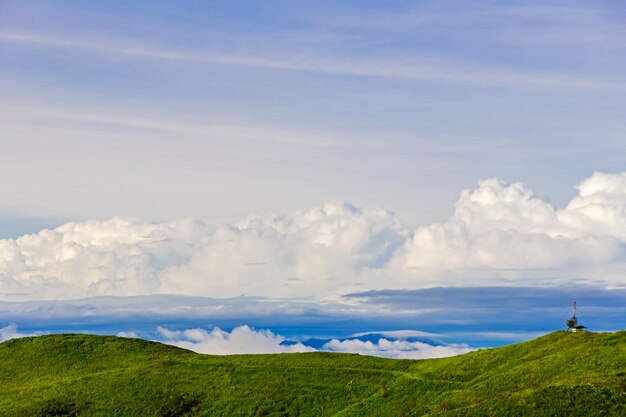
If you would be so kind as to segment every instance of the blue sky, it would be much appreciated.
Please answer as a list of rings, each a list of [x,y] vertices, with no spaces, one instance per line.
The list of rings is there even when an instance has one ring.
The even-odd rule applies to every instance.
[[[624,146],[624,7],[618,2],[506,2],[456,2],[451,6],[435,2],[356,3],[256,2],[148,2],[109,2],[97,5],[80,2],[25,2],[3,2],[0,43],[2,57],[3,125],[14,134],[3,142],[4,202],[0,208],[6,217],[17,214],[74,219],[126,215],[163,219],[192,215],[204,218],[238,218],[254,211],[294,211],[334,198],[365,205],[391,207],[412,225],[446,218],[459,191],[474,185],[478,178],[497,177],[507,181],[522,181],[559,204],[565,204],[574,193],[572,186],[595,171],[621,171]],[[23,144],[11,147],[9,140]]]
[[[156,2],[0,1],[0,237],[5,255],[0,260],[0,297],[8,302],[174,294],[221,298],[241,295],[288,299],[301,296],[313,303],[358,303],[346,294],[373,291],[418,291],[434,287],[526,286],[548,288],[565,285],[591,285],[599,291],[624,291],[626,187],[624,156],[626,152],[626,6],[616,1],[487,2],[373,2],[213,1]],[[622,315],[603,329],[623,328]],[[414,330],[435,331],[431,321]],[[572,302],[555,298],[554,308]]]

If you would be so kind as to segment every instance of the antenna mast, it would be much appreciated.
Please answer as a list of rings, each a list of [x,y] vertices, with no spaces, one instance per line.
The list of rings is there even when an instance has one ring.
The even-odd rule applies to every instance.
[[[574,299],[573,304],[573,315],[569,320],[565,320],[568,327],[568,330],[573,331],[577,331],[578,321],[576,316],[577,312],[576,310],[577,310],[576,302]]]

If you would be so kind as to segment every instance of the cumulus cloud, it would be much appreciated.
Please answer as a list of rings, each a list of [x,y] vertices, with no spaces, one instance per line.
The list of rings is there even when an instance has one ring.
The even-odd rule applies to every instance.
[[[622,242],[626,241],[626,173],[618,174],[595,173],[589,178],[580,183],[577,188],[579,193],[573,198],[565,209],[556,213],[560,222],[581,233],[610,236]]]
[[[626,223],[626,174],[617,175],[596,173],[578,186],[578,194],[564,209],[557,209],[536,195],[521,183],[507,184],[496,179],[480,181],[477,189],[463,191],[457,203],[452,218],[445,222],[419,227],[394,256],[391,264],[399,269],[430,272],[434,274],[459,270],[478,269],[483,276],[488,276],[483,270],[511,270],[558,269],[575,276],[594,278],[593,267],[607,267],[621,263],[623,256],[623,246],[626,241],[622,228]],[[623,280],[617,275],[601,277],[615,284],[624,284]]]
[[[198,328],[174,331],[163,327],[157,328],[160,335],[165,338],[166,343],[197,352],[216,355],[241,354],[283,353],[296,352],[306,352],[315,350],[300,343],[282,345],[284,338],[267,330],[255,330],[245,325],[234,328],[230,333],[217,327],[209,331]]]
[[[109,220],[68,223],[56,229],[0,241],[0,299],[63,299],[108,295],[178,294],[233,298],[242,294],[272,297],[310,297],[325,298],[366,289],[401,288],[422,288],[440,285],[539,285],[581,278],[608,286],[624,286],[626,227],[626,174],[595,173],[577,186],[578,193],[565,208],[558,209],[520,183],[507,184],[496,179],[480,181],[475,189],[462,191],[450,220],[410,229],[403,226],[392,211],[381,209],[366,209],[335,201],[290,215],[250,216],[233,225],[214,226],[192,219],[160,223],[150,223],[135,219],[117,218]]]
[[[379,209],[361,209],[346,203],[330,202],[321,207],[295,213],[291,216],[251,216],[234,225],[212,227],[200,221],[188,220],[165,223],[147,223],[132,219],[117,218],[107,221],[91,221],[66,224],[54,230],[48,230],[14,239],[0,240],[0,292],[4,297],[56,299],[108,295],[133,295],[163,293],[214,296],[237,296],[243,293],[259,295],[286,296],[328,293],[349,284],[359,271],[380,268],[385,265],[395,250],[403,244],[407,234],[391,211]]]

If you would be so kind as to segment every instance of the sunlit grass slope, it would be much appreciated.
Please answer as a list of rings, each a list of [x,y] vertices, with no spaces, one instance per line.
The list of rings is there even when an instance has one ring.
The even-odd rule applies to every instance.
[[[81,335],[55,335],[13,340],[0,344],[0,415],[35,416],[83,415],[112,416],[326,416],[622,416],[626,416],[626,331],[610,334],[556,332],[528,342],[495,349],[478,351],[452,358],[417,361],[402,361],[343,354],[317,353],[269,355],[207,356],[157,343],[134,339]]]

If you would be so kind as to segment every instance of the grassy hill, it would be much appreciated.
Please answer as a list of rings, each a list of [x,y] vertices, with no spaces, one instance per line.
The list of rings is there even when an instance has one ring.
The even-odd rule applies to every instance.
[[[626,331],[610,334],[556,332],[531,341],[501,348],[478,351],[451,358],[416,361],[394,360],[335,353],[215,356],[202,355],[162,344],[135,339],[81,335],[54,335],[13,340],[0,344],[0,416],[39,416],[83,415],[88,416],[296,416],[626,416]]]

